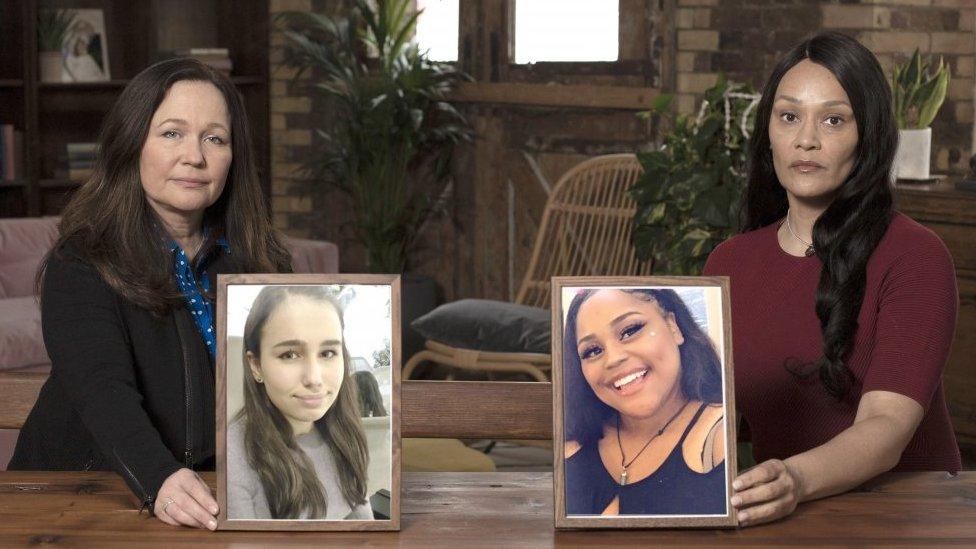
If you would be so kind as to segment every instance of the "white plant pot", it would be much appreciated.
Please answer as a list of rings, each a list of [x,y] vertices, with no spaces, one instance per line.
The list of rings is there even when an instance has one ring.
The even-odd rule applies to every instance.
[[[895,178],[900,179],[921,180],[930,178],[931,138],[931,127],[922,129],[899,129],[899,140],[895,158],[893,171]]]
[[[40,68],[40,82],[62,82],[62,59],[60,51],[43,51],[38,53],[39,64]]]

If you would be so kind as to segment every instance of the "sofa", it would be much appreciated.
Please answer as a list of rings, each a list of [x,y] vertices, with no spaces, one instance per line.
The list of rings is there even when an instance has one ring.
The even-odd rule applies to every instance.
[[[39,265],[57,238],[59,217],[44,217],[40,218],[12,218],[0,219],[0,371],[49,371],[50,362],[44,347],[41,330],[41,321],[38,298],[35,294],[35,278]],[[339,273],[339,248],[331,242],[285,237],[284,244],[291,254],[293,270],[299,273]],[[18,431],[0,429],[0,470],[4,469],[12,453]]]
[[[35,288],[35,277],[41,261],[57,238],[58,217],[0,219],[0,371],[15,369],[45,369],[49,367],[49,361],[41,339],[40,313]],[[291,254],[294,271],[300,273],[338,273],[338,247],[330,242],[286,237],[284,243]]]
[[[54,217],[36,218],[0,219],[0,371],[28,368],[43,369],[50,365],[41,336],[40,312],[34,286],[36,273],[41,261],[56,239],[58,218]]]

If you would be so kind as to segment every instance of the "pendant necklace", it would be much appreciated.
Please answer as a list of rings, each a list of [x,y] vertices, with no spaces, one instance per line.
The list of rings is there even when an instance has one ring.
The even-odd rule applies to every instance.
[[[793,229],[790,222],[789,211],[787,212],[786,221],[787,227],[792,236],[799,242],[807,247],[804,253],[805,257],[809,257],[815,254],[814,245],[810,242],[807,242],[800,238],[797,234]]]
[[[621,462],[622,470],[620,476],[619,484],[622,486],[626,485],[628,481],[628,469],[649,446],[651,442],[661,435],[686,407],[688,403],[686,402],[644,445],[638,453],[628,462],[625,457],[620,436],[620,414],[617,415],[617,440],[621,455]]]

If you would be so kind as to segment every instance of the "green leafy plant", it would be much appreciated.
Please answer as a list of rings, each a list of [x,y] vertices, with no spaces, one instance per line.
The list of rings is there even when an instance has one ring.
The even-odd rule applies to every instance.
[[[950,78],[948,67],[940,56],[938,66],[930,72],[930,61],[922,59],[917,48],[910,61],[903,65],[895,66],[892,79],[893,97],[893,107],[897,125],[901,129],[923,129],[929,127],[944,102]]]
[[[653,260],[654,274],[698,275],[714,246],[736,233],[741,196],[745,186],[748,136],[754,126],[757,97],[750,86],[729,82],[722,75],[715,86],[707,90],[701,108],[695,117],[679,116],[660,150],[637,154],[645,171],[629,191],[638,205],[634,220],[633,241],[640,260]],[[662,113],[668,108],[669,96],[662,96],[652,111],[642,114]]]
[[[43,52],[52,51],[60,51],[63,41],[68,29],[74,21],[76,15],[75,11],[62,9],[41,9],[38,13],[37,30],[38,50]]]
[[[298,74],[311,70],[310,90],[328,97],[335,110],[316,130],[319,140],[316,157],[306,163],[306,168],[323,182],[347,194],[351,200],[351,223],[355,236],[367,248],[369,269],[374,272],[402,272],[408,268],[410,253],[417,248],[419,229],[434,211],[447,183],[453,148],[460,142],[472,139],[474,133],[466,120],[445,98],[450,91],[469,77],[449,64],[431,61],[411,40],[419,13],[413,13],[411,0],[356,0],[347,15],[332,17],[315,13],[287,12],[276,19],[286,36],[285,63],[299,69]]]

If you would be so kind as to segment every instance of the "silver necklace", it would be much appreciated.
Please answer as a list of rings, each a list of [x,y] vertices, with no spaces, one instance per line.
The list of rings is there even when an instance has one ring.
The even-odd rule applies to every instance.
[[[618,412],[617,419],[616,431],[618,445],[621,455],[621,464],[622,470],[620,476],[619,484],[624,487],[628,482],[628,469],[650,445],[652,441],[659,437],[687,406],[688,402],[686,402],[644,445],[638,453],[628,462],[625,457],[620,436],[620,416]]]
[[[802,244],[806,246],[804,254],[807,257],[814,255],[815,251],[813,244],[811,242],[807,242],[802,239],[798,235],[793,229],[790,222],[790,211],[788,210],[786,218],[786,222],[788,230],[794,238]]]

